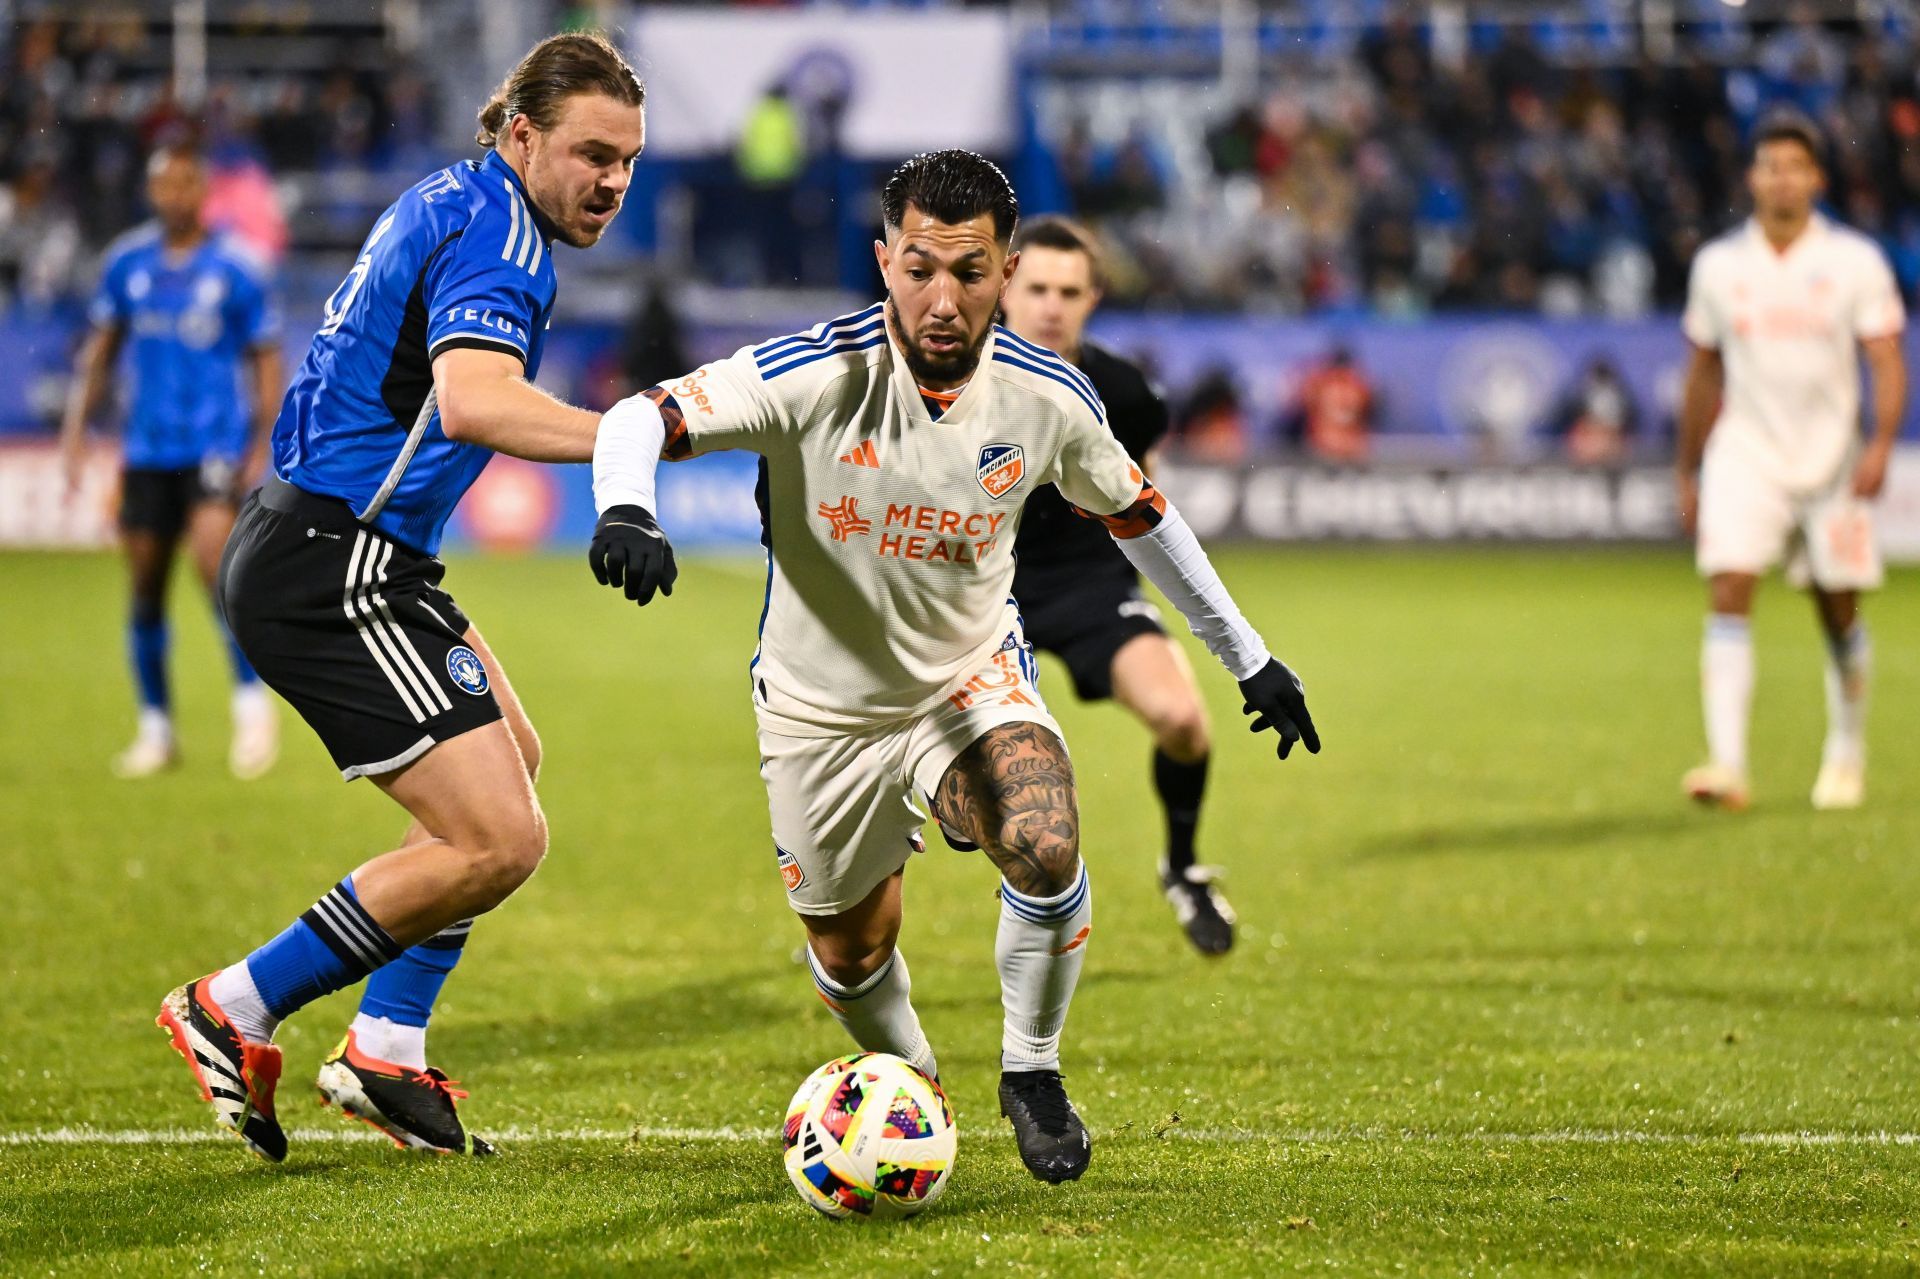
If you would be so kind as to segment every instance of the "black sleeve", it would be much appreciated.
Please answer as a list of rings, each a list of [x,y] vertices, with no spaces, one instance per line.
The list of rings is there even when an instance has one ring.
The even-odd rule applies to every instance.
[[[1097,348],[1089,348],[1083,359],[1083,369],[1093,381],[1108,411],[1110,428],[1134,461],[1144,463],[1147,454],[1169,431],[1168,407],[1136,366]]]

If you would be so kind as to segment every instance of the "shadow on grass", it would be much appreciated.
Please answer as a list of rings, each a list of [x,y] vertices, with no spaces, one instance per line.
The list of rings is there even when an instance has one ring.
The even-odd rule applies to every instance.
[[[1354,842],[1352,858],[1357,861],[1387,860],[1465,852],[1505,852],[1528,850],[1546,853],[1582,851],[1619,840],[1669,836],[1701,825],[1703,815],[1678,807],[1671,811],[1568,814],[1506,822],[1470,821],[1446,825],[1429,825],[1371,835]]]

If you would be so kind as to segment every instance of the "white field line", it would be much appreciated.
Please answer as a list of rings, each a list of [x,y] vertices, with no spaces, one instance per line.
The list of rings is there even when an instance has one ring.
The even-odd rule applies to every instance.
[[[1206,1143],[1265,1143],[1319,1145],[1404,1143],[1560,1146],[1695,1146],[1731,1143],[1744,1146],[1787,1147],[1920,1146],[1920,1133],[1885,1131],[1784,1131],[1720,1133],[1593,1129],[1567,1129],[1532,1132],[1407,1132],[1384,1130],[1208,1130],[1174,1126],[1163,1135],[1182,1141]],[[778,1132],[725,1127],[710,1128],[639,1125],[627,1128],[511,1128],[481,1131],[483,1135],[500,1144],[597,1143],[661,1140],[773,1144]],[[0,1133],[0,1146],[189,1145],[228,1141],[231,1135],[221,1128],[108,1129],[81,1126]],[[291,1143],[383,1142],[386,1138],[368,1129],[341,1127],[290,1130]],[[969,1138],[1008,1139],[1010,1131],[996,1127]],[[1153,1139],[1151,1129],[1127,1129],[1131,1137]]]

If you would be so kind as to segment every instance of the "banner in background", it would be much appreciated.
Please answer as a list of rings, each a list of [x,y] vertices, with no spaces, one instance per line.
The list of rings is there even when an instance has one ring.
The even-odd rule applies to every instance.
[[[889,160],[953,146],[1004,154],[1014,143],[1013,39],[1010,15],[1004,10],[850,11],[837,7],[723,9],[646,6],[635,10],[629,46],[648,91],[648,153],[684,157],[733,153],[753,110],[771,90],[782,89],[803,119],[832,120],[843,152],[855,158]]]
[[[1157,480],[1201,538],[1213,543],[1673,543],[1681,537],[1667,465],[1617,469],[1477,465],[1330,469],[1274,460],[1242,465],[1170,462],[1159,467]],[[486,468],[456,512],[448,534],[452,548],[495,553],[585,551],[595,522],[590,467],[541,465],[499,456]],[[118,497],[117,457],[104,447],[90,455],[78,493],[66,496],[57,449],[50,445],[0,447],[0,548],[98,548],[112,544]],[[657,486],[661,521],[678,549],[758,554],[761,525],[753,494],[758,458],[746,453],[723,453],[661,467]],[[1876,516],[1878,534],[1888,560],[1920,563],[1920,445],[1898,448]]]

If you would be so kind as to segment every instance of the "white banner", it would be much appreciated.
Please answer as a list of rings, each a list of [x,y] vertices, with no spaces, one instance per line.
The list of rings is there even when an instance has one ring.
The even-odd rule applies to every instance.
[[[118,450],[98,447],[89,453],[78,490],[69,496],[57,446],[47,443],[0,446],[0,548],[32,547],[37,548],[86,549],[104,547],[114,542],[119,501]]]
[[[827,7],[775,11],[649,7],[635,11],[629,44],[647,91],[647,150],[667,156],[730,154],[753,107],[772,89],[785,88],[804,118],[822,101],[842,99],[841,146],[852,157],[886,160],[953,146],[1004,154],[1014,143],[1012,25],[1007,12],[974,12],[843,10]]]

